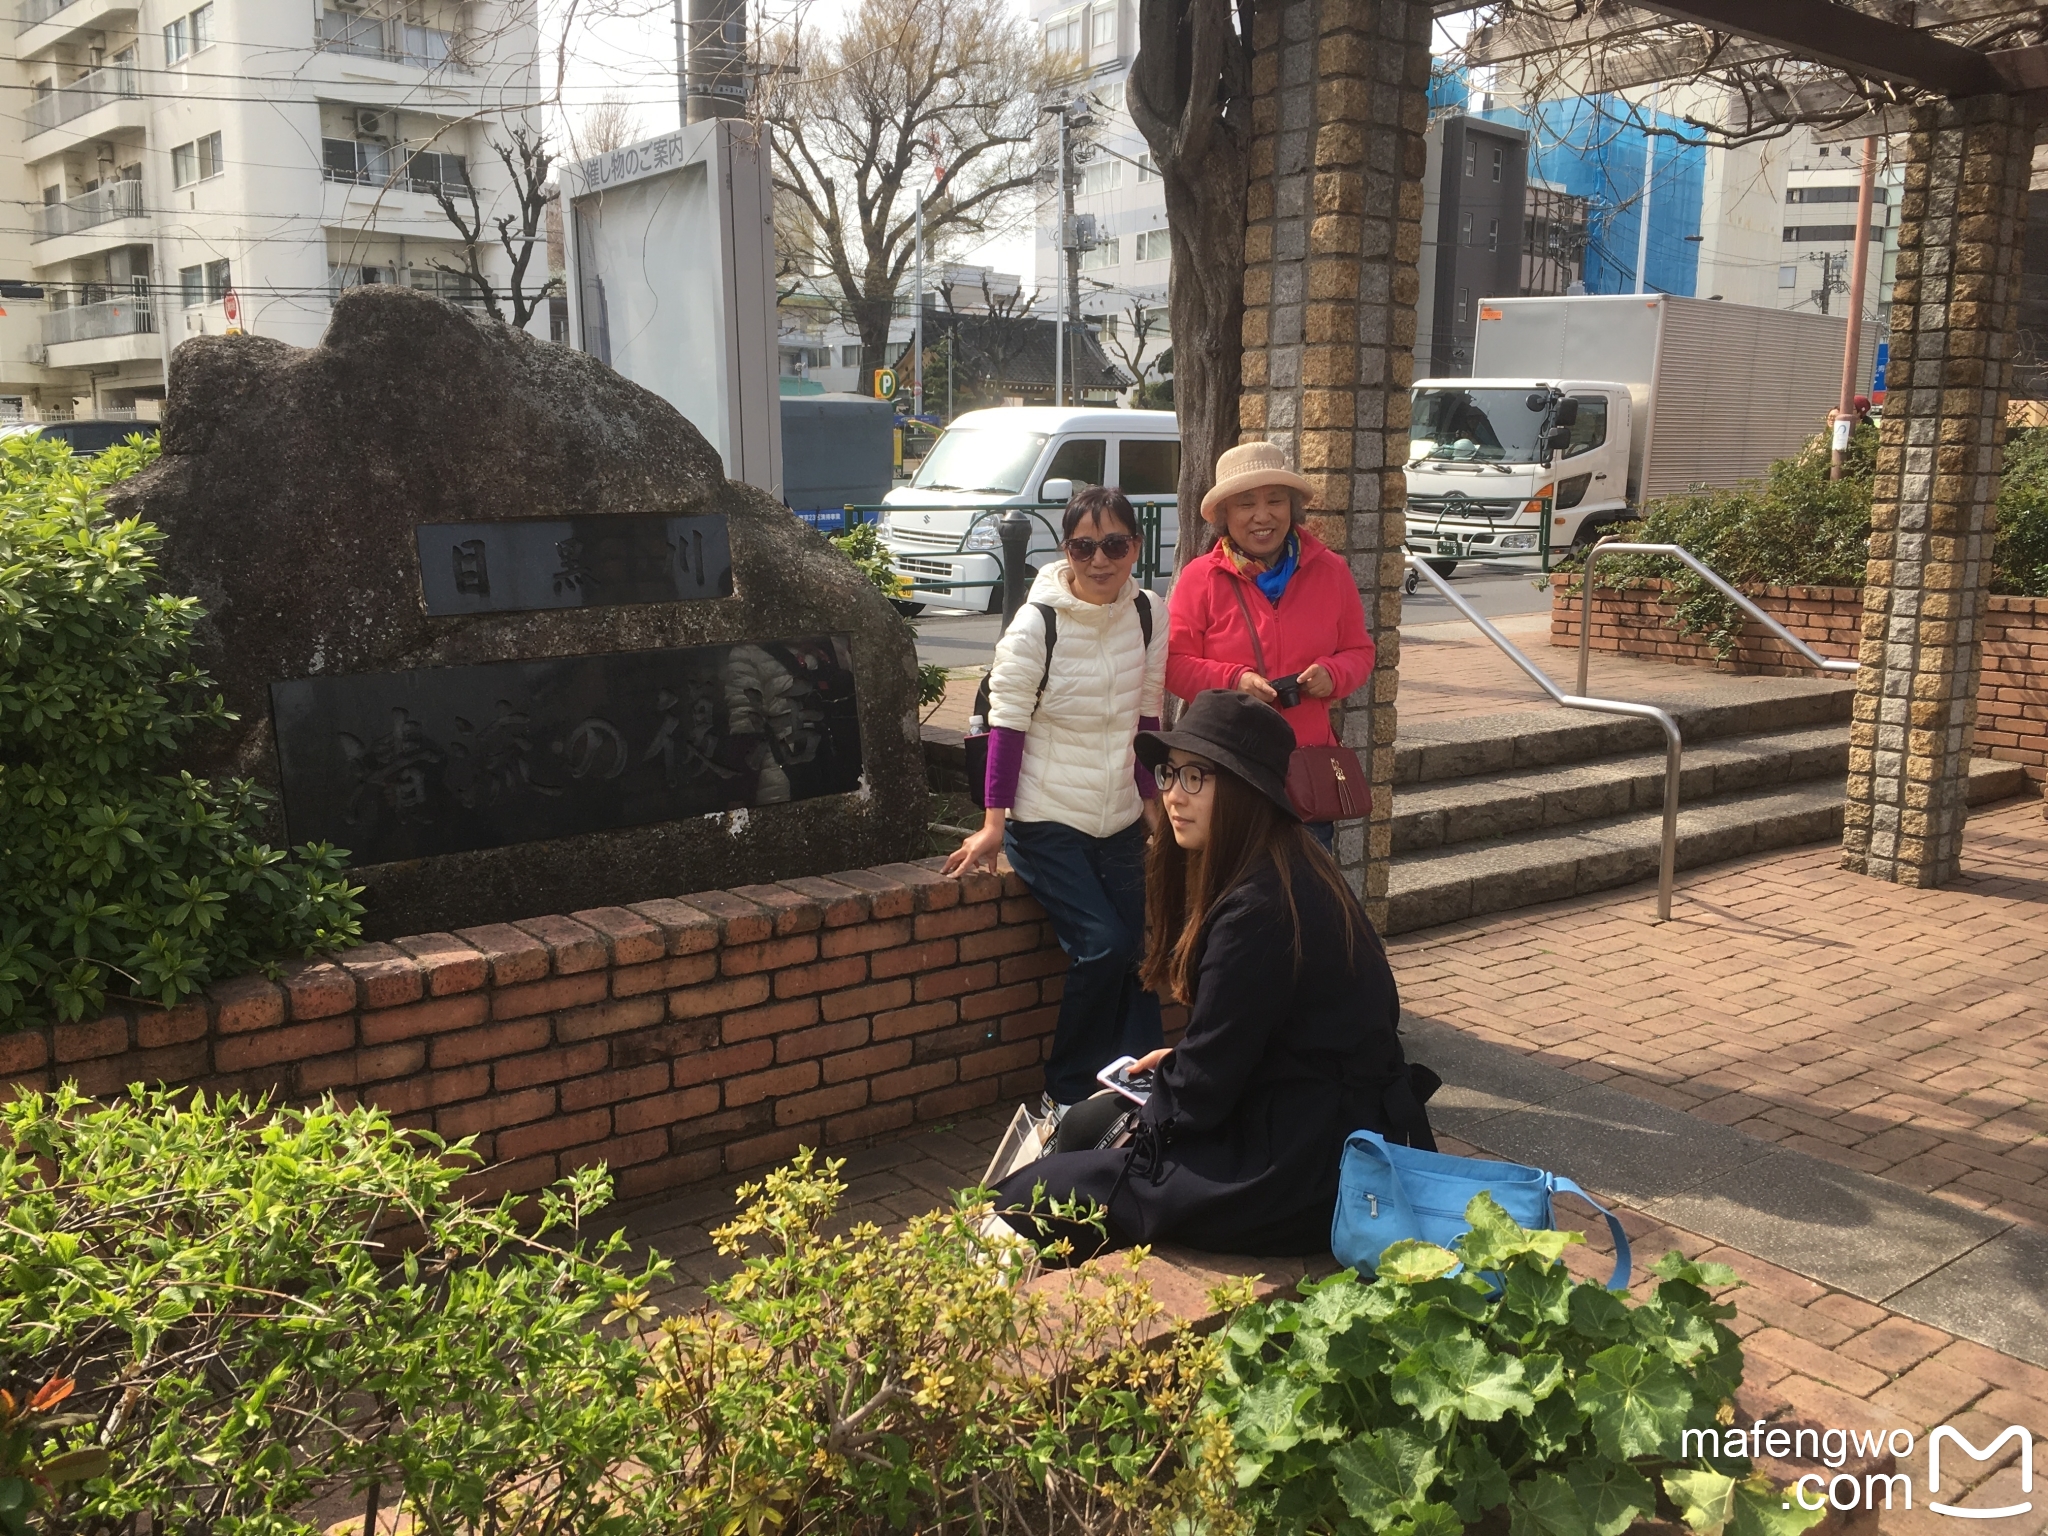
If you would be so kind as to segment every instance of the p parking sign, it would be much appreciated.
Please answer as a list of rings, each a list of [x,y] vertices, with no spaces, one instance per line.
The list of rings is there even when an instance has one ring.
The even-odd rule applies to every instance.
[[[873,395],[879,399],[892,399],[897,392],[898,380],[895,370],[888,368],[876,368],[873,374]]]

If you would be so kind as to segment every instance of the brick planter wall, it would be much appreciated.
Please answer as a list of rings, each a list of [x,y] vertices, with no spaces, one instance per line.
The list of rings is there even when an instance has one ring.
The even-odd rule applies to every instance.
[[[1747,675],[1812,676],[1814,669],[1762,627],[1746,620],[1732,660],[1717,658],[1703,635],[1682,635],[1668,624],[1675,606],[1668,599],[1668,583],[1660,581],[1627,590],[1599,587],[1594,592],[1592,649],[1653,658]],[[1798,586],[1766,588],[1752,600],[1828,658],[1857,659],[1863,610],[1860,589]],[[1578,647],[1582,598],[1571,590],[1574,577],[1561,571],[1552,575],[1552,645]]]
[[[2048,783],[2048,599],[1994,596],[1987,598],[1974,755],[2021,764],[2032,782]],[[1668,624],[1672,611],[1665,582],[1625,591],[1597,587],[1594,596],[1592,649],[1744,674],[1812,676],[1814,671],[1762,627],[1746,622],[1733,660],[1717,659],[1702,636],[1682,636]],[[1766,589],[1753,600],[1824,655],[1854,659],[1859,652],[1862,611],[1860,588],[1787,587]],[[1579,642],[1581,599],[1567,593],[1573,577],[1559,572],[1552,577],[1552,645],[1575,648]]]
[[[371,944],[329,961],[288,966],[277,983],[256,976],[221,982],[177,1010],[142,1009],[0,1037],[0,1094],[74,1078],[87,1094],[113,1095],[134,1081],[365,1101],[452,1139],[470,1135],[491,1167],[477,1182],[487,1190],[532,1190],[588,1162],[612,1166],[623,1198],[786,1158],[800,1144],[830,1148],[1038,1093],[1066,963],[1040,910],[1013,875],[943,878],[934,860]]]

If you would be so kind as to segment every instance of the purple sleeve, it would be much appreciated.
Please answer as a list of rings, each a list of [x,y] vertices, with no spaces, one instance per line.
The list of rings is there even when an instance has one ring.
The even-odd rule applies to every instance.
[[[984,802],[986,807],[1007,809],[1014,806],[1027,732],[997,725],[991,729],[984,786]]]
[[[1134,762],[1134,783],[1141,798],[1149,800],[1157,797],[1159,793],[1153,773],[1141,762]],[[1140,718],[1138,725],[1139,731],[1158,731],[1162,722],[1156,717],[1146,716]]]

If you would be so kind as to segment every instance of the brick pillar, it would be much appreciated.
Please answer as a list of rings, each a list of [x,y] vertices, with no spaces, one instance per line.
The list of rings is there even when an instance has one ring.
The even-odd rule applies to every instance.
[[[1431,11],[1407,0],[1265,0],[1254,23],[1253,119],[1246,258],[1241,440],[1283,444],[1317,492],[1312,530],[1350,562],[1379,651],[1375,678],[1342,710],[1341,735],[1369,764],[1375,806],[1369,824],[1340,824],[1337,856],[1377,923],[1386,910],[1398,672],[1407,437],[1416,305]]]
[[[1910,135],[1891,332],[1889,386],[1877,470],[1854,717],[1843,862],[1850,869],[1905,885],[1937,886],[1958,874],[2007,396],[2012,375],[2034,120],[2008,98],[1986,96],[1916,110]]]

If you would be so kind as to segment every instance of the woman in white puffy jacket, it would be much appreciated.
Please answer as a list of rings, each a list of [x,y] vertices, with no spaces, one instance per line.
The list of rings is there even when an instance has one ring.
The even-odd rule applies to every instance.
[[[1141,985],[1136,970],[1144,952],[1144,861],[1148,834],[1159,814],[1152,776],[1136,762],[1133,743],[1138,729],[1156,729],[1162,704],[1167,638],[1165,615],[1131,576],[1141,543],[1137,515],[1120,490],[1093,486],[1074,495],[1062,520],[1065,557],[1039,572],[1029,600],[998,643],[990,676],[989,746],[984,823],[949,860],[945,872],[994,867],[999,848],[1048,914],[1069,963],[1046,1079],[1046,1107],[1056,1115],[1099,1090],[1094,1073],[1120,1055],[1141,1056],[1163,1044],[1159,1001]],[[1048,666],[1048,609],[1053,633]]]

